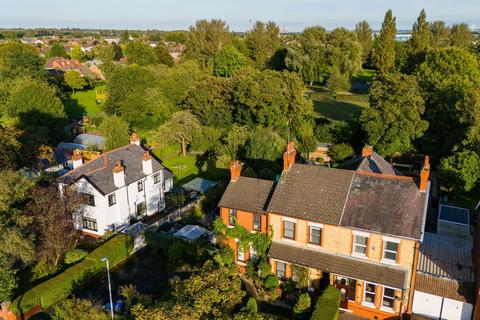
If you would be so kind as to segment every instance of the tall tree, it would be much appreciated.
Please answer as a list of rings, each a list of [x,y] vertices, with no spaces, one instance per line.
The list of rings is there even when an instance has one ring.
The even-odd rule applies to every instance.
[[[233,46],[224,46],[214,57],[213,60],[213,69],[214,75],[222,77],[230,77],[234,75],[236,71],[245,65],[246,63],[245,57]]]
[[[157,43],[157,45],[155,48],[155,52],[157,56],[157,62],[165,65],[171,68],[174,64],[174,61],[172,56],[170,54],[166,46],[160,43]]]
[[[68,55],[63,45],[57,42],[55,42],[50,48],[50,49],[47,56],[50,57],[59,57],[68,58]]]
[[[43,66],[43,62],[38,53],[37,49],[29,45],[16,42],[8,42],[0,45],[0,78],[13,78],[26,76],[35,77],[40,77],[46,75]]]
[[[426,15],[425,10],[422,9],[419,16],[414,24],[413,23],[411,41],[412,49],[414,54],[425,54],[430,47],[431,35],[431,31],[429,23],[426,19]]]
[[[193,141],[196,132],[197,132],[201,129],[201,125],[197,118],[188,111],[180,111],[173,114],[171,119],[158,128],[157,132],[154,134],[155,138],[159,141],[168,141],[180,143],[182,148],[182,155],[185,156],[187,155],[187,146]]]
[[[129,42],[130,40],[130,36],[128,30],[125,30],[122,34],[120,39],[121,43],[125,44]]]
[[[355,28],[355,32],[357,36],[357,38],[362,47],[362,53],[363,63],[365,64],[369,63],[369,59],[372,51],[373,43],[373,32],[368,22],[364,20],[356,24]]]
[[[21,131],[14,127],[5,127],[0,124],[0,168],[13,167],[17,166],[17,163],[15,161],[18,157],[21,146],[21,144],[18,140],[21,134]]]
[[[453,47],[454,46],[467,49],[473,45],[473,42],[475,38],[474,34],[470,31],[467,24],[463,23],[459,24],[455,24],[451,27],[450,34],[450,43]]]
[[[199,60],[204,69],[209,61],[222,47],[230,42],[230,35],[228,27],[224,21],[216,19],[212,19],[211,21],[204,20],[200,20],[195,23],[195,25],[190,27],[187,44],[188,51],[187,54],[188,55]]]
[[[268,60],[282,44],[279,34],[280,30],[276,23],[271,21],[264,23],[258,20],[254,25],[252,30],[248,32],[246,40],[249,47],[251,51],[252,55],[251,57],[259,67],[265,67]]]
[[[122,56],[122,51],[120,47],[115,43],[109,44],[105,42],[105,43],[100,44],[95,47],[94,51],[96,58],[100,59],[103,63],[106,63],[114,61],[118,61]]]
[[[86,56],[85,52],[82,49],[80,45],[73,45],[70,52],[70,58],[74,60],[82,61],[85,60]]]
[[[374,41],[373,60],[374,66],[378,69],[380,73],[389,71],[394,69],[395,65],[395,55],[396,19],[393,15],[392,10],[388,10],[385,15],[380,32]]]
[[[367,135],[368,143],[373,146],[381,155],[392,155],[398,152],[412,151],[413,147],[413,141],[421,136],[428,127],[428,122],[421,119],[425,109],[423,100],[416,80],[414,76],[404,75],[398,72],[382,74],[373,81],[370,91],[370,108],[365,109],[362,113],[360,120],[363,128]]]
[[[442,159],[440,164],[439,171],[441,179],[445,186],[451,190],[462,191],[470,191],[480,179],[480,157],[476,152],[469,150],[464,150],[449,157]]]
[[[69,70],[65,72],[64,76],[64,80],[68,87],[69,86],[73,91],[74,94],[76,90],[80,90],[84,88],[87,84],[87,83],[84,77],[82,77],[80,73],[76,70]]]
[[[432,48],[441,48],[445,47],[449,45],[449,30],[443,21],[435,21],[430,24],[431,35],[431,39],[430,43]]]
[[[425,119],[429,121],[430,126],[425,136],[424,143],[425,151],[441,156],[446,155],[457,145],[463,142],[469,129],[459,121],[463,117],[462,110],[469,110],[465,108],[458,109],[458,104],[465,100],[469,92],[480,86],[480,71],[479,64],[475,56],[467,51],[456,47],[450,47],[427,54],[426,61],[418,67],[417,77],[426,106]]]
[[[120,118],[114,115],[112,116],[105,116],[102,121],[99,127],[99,130],[106,140],[105,147],[106,150],[111,150],[127,145],[129,142],[129,127],[128,123],[124,121]]]
[[[157,53],[156,53],[155,49],[151,47],[148,43],[137,41],[131,41],[125,46],[124,55],[126,58],[128,64],[136,64],[142,66],[157,64],[159,62]]]
[[[326,39],[327,35],[325,29],[321,27],[308,27],[298,36],[297,40],[298,44],[294,44],[288,47],[287,55],[285,59],[286,64],[289,69],[298,73],[303,79],[307,83],[312,86],[314,82],[322,82],[328,74],[327,48]]]

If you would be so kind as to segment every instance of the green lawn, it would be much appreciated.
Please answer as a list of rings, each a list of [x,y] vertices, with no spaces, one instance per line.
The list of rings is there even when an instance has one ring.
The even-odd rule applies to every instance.
[[[334,120],[348,121],[353,119],[355,114],[360,112],[363,108],[368,107],[368,102],[351,102],[341,101],[333,99],[326,99],[324,100],[313,100],[314,106],[315,111],[321,116],[329,119]]]
[[[354,76],[353,75],[352,81],[366,82],[370,82],[375,72],[375,70],[369,69],[362,69],[359,73]]]
[[[96,102],[96,88],[88,90],[82,91],[78,91],[71,95],[65,102],[65,106],[68,116],[73,119],[78,118],[85,114],[88,115],[94,115],[102,112],[99,106]],[[97,89],[105,88],[103,87],[98,87]]]

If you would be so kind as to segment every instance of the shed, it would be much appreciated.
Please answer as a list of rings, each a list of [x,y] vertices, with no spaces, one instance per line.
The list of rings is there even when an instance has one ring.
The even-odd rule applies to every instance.
[[[470,231],[470,215],[468,209],[446,205],[440,205],[438,218],[437,229],[438,234],[460,238],[469,240],[473,238],[472,237]]]
[[[203,193],[210,189],[211,188],[217,185],[217,182],[215,181],[210,180],[202,178],[196,178],[181,186],[186,190],[191,190]]]
[[[193,241],[198,240],[200,237],[208,232],[207,230],[197,225],[186,225],[174,234],[174,236],[179,237],[185,238],[185,239]]]

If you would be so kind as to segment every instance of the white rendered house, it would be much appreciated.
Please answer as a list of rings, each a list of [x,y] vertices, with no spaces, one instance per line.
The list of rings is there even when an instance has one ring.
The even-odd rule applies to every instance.
[[[173,178],[172,173],[140,146],[138,139],[133,135],[131,144],[105,153],[93,160],[83,163],[81,154],[76,151],[72,157],[73,169],[59,178],[59,188],[62,193],[65,188],[72,187],[83,196],[84,204],[74,218],[76,228],[93,236],[101,236],[107,231],[117,229],[121,226],[137,221],[146,216],[150,216],[165,209],[165,193],[173,187]]]

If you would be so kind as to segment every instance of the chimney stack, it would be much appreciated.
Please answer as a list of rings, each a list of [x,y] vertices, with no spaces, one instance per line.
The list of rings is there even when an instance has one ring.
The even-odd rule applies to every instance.
[[[119,188],[125,186],[125,181],[124,168],[122,165],[120,160],[118,160],[117,159],[116,164],[112,171],[113,171],[113,177],[115,186]]]
[[[152,158],[148,151],[145,151],[144,155],[142,158],[142,169],[144,174],[149,175],[153,173]]]
[[[371,157],[373,153],[373,147],[368,145],[367,145],[362,148],[362,157]]]
[[[131,135],[130,139],[130,143],[133,144],[140,146],[140,140],[137,134],[138,133],[133,132]]]
[[[430,173],[430,169],[429,156],[426,155],[424,158],[424,163],[422,168],[420,172],[420,184],[419,188],[421,192],[426,192],[426,191],[428,187],[428,182]]]
[[[295,162],[296,152],[294,145],[294,144],[293,140],[292,142],[288,143],[286,149],[286,150],[283,156],[283,163],[284,161],[283,171],[288,171]]]
[[[82,165],[83,163],[83,159],[82,154],[81,154],[79,149],[75,149],[73,153],[72,160],[73,165],[73,169],[75,169]]]
[[[240,161],[236,160],[234,160],[231,165],[230,167],[231,179],[233,182],[237,181],[241,174],[241,172],[243,165]]]

